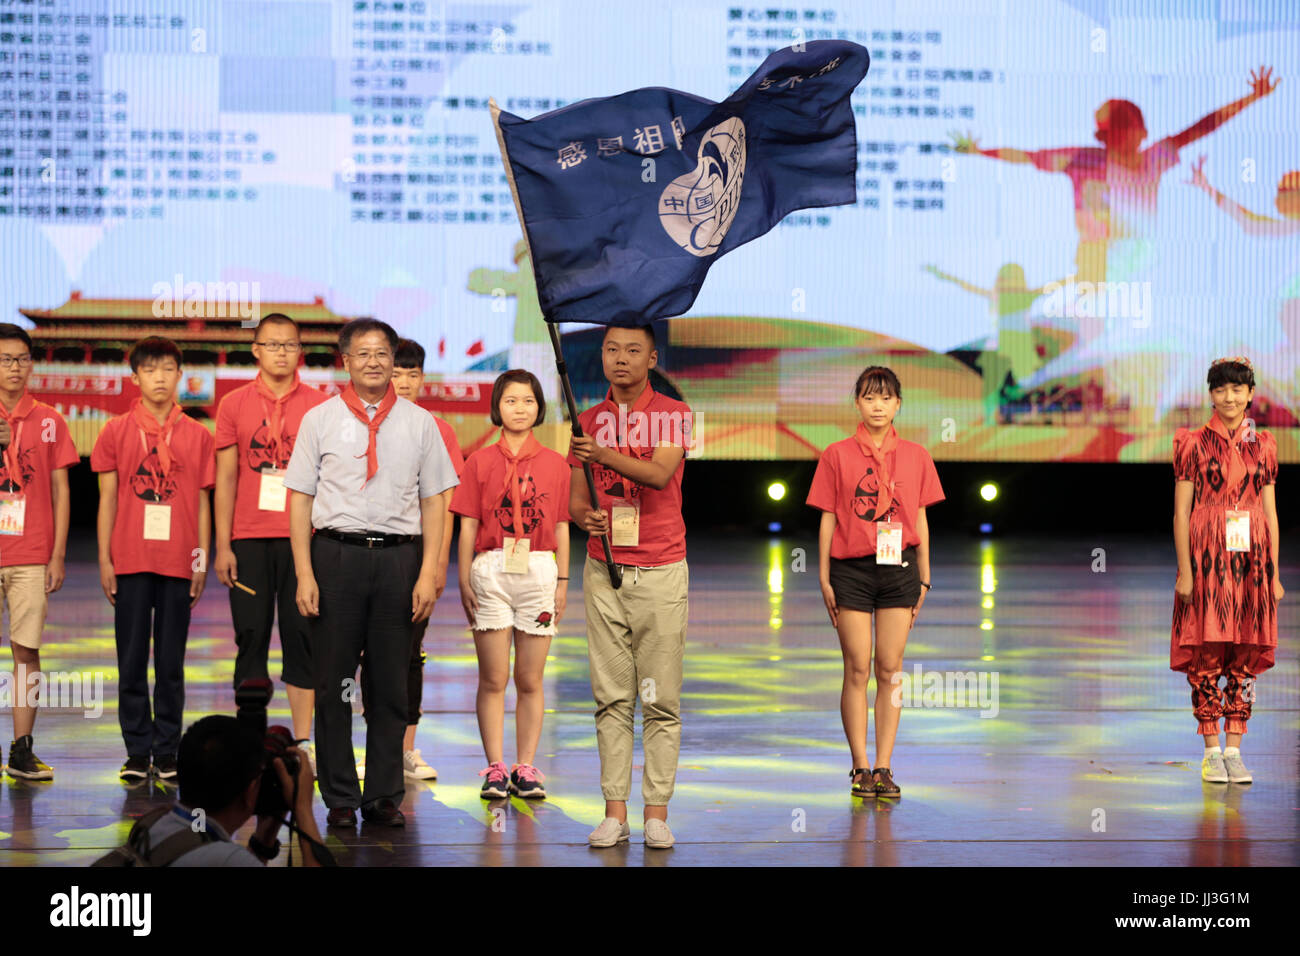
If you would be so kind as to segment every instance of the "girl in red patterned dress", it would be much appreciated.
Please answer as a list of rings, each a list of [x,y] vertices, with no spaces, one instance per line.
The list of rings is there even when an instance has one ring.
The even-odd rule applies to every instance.
[[[1171,669],[1186,673],[1199,732],[1206,739],[1201,778],[1207,782],[1249,784],[1252,780],[1238,749],[1250,715],[1257,675],[1273,666],[1277,635],[1276,607],[1284,592],[1279,579],[1278,528],[1274,489],[1278,467],[1276,441],[1245,417],[1255,390],[1253,368],[1246,358],[1236,357],[1212,362],[1207,379],[1215,413],[1207,424],[1196,430],[1179,429],[1174,437],[1175,501],[1174,533],[1178,567],[1171,645]],[[1219,750],[1219,716],[1225,716],[1226,748]]]

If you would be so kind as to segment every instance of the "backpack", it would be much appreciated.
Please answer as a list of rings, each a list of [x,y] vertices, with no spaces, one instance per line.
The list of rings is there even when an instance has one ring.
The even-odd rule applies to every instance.
[[[164,839],[155,846],[151,845],[149,831],[153,824],[172,811],[172,807],[160,807],[145,814],[136,820],[129,833],[126,844],[113,850],[93,863],[92,867],[167,867],[181,856],[203,845],[218,840],[215,835],[206,831],[196,832],[189,827]]]

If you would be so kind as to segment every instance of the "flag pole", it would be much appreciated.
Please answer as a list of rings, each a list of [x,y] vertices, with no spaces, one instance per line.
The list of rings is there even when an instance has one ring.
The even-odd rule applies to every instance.
[[[562,346],[556,325],[548,316],[544,316],[553,348],[557,371],[568,410],[573,437],[582,437],[583,433],[579,422],[575,399],[562,351]],[[489,106],[493,125],[530,263],[533,263],[525,221],[506,147],[498,119],[500,111],[494,98],[489,98]],[[620,589],[622,580],[622,568],[614,561],[610,540],[610,533],[600,536],[610,581],[613,588]],[[596,510],[599,506],[591,462],[583,462],[583,470],[592,508]]]
[[[578,417],[575,399],[562,351],[560,339],[556,325],[548,321],[547,325],[550,335],[555,355],[557,370],[568,409],[570,418],[573,437],[582,437],[583,433]],[[610,534],[600,535],[612,587],[616,589],[620,588],[622,580],[622,568],[614,562],[610,541]],[[582,464],[592,508],[598,508],[598,501],[591,464],[588,460]]]

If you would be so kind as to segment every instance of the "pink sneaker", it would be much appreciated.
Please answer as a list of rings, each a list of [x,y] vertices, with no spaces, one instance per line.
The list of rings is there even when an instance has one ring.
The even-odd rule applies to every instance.
[[[503,799],[509,796],[508,786],[509,780],[506,765],[502,762],[496,762],[479,772],[479,776],[485,776],[486,780],[482,786],[480,796],[485,799]]]
[[[509,788],[510,792],[524,799],[546,799],[546,791],[542,782],[546,778],[534,765],[516,764],[512,769],[509,782]]]

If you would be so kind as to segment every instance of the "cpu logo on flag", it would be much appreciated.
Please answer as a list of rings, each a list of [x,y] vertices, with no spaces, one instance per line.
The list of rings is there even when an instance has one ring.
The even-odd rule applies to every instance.
[[[735,217],[742,190],[746,160],[746,137],[744,124],[739,117],[732,117],[713,127],[705,134],[700,144],[695,168],[673,180],[664,190],[660,198],[659,215],[666,232],[684,250],[701,257],[716,253]]]

